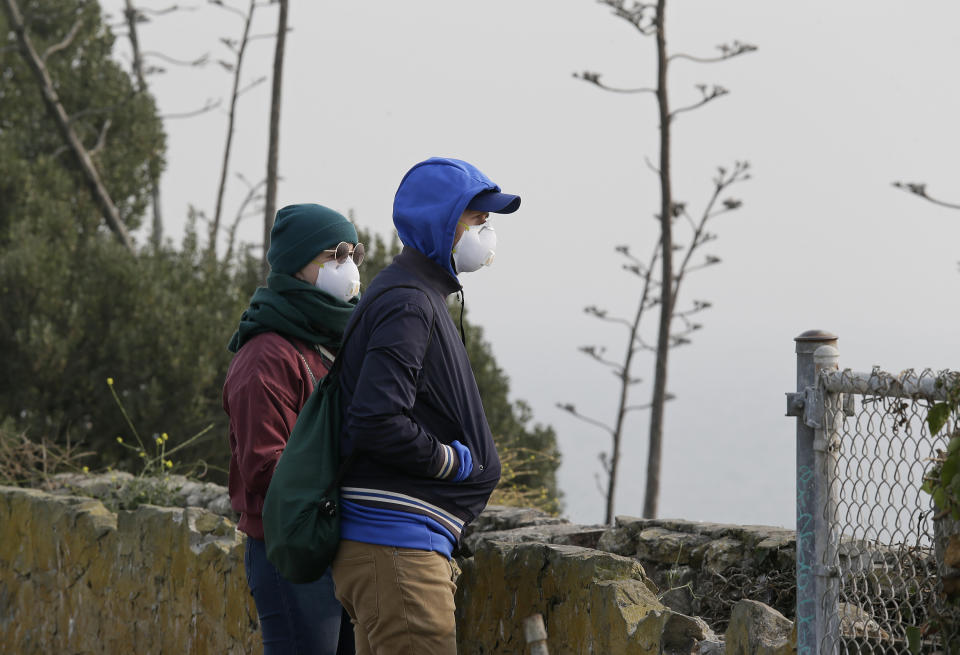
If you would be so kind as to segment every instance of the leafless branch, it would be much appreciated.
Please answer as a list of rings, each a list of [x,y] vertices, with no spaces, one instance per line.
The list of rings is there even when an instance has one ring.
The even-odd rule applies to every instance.
[[[600,493],[601,497],[606,497],[607,491],[602,487],[600,475],[597,472],[594,477],[598,492]],[[601,455],[605,455],[605,453],[601,453]]]
[[[598,455],[598,460],[599,460],[604,471],[609,474],[610,470],[610,463],[606,453],[601,451]]]
[[[624,408],[625,413],[626,412],[650,409],[652,407],[652,403],[645,403],[647,404],[635,405],[631,405]],[[666,393],[664,399],[666,403],[674,399],[675,399],[675,395],[670,393]]]
[[[252,81],[244,87],[240,89],[237,93],[238,97],[243,95],[249,91],[263,83],[267,80],[267,76],[262,76]]]
[[[622,373],[622,367],[618,362],[614,362],[605,358],[603,355],[605,352],[605,348],[594,346],[580,346],[578,350],[600,363],[616,370]]]
[[[237,177],[248,186],[248,190],[240,205],[235,218],[228,232],[227,249],[224,261],[229,262],[233,256],[236,235],[239,225],[243,219],[248,217],[253,214],[245,214],[247,206],[258,201],[263,199],[263,195],[260,191],[266,184],[266,179],[262,180],[255,184],[251,184],[243,175],[238,173]]]
[[[648,36],[655,33],[656,28],[657,3],[640,2],[636,0],[597,0],[602,4],[610,7],[615,15],[631,24],[644,35]]]
[[[220,225],[223,208],[223,200],[225,192],[236,119],[236,109],[237,101],[240,95],[240,82],[242,66],[254,13],[257,5],[256,0],[250,0],[249,7],[246,14],[239,12],[245,19],[242,35],[236,57],[236,63],[233,67],[233,83],[228,116],[227,132],[224,150],[214,216],[209,229],[208,253],[216,257],[216,243]],[[224,5],[220,0],[207,0],[230,11],[238,11]]]
[[[724,167],[718,167],[717,173],[713,179],[714,188],[708,201],[695,227],[693,236],[678,270],[674,276],[673,298],[677,297],[682,282],[686,275],[692,271],[720,262],[719,258],[712,256],[707,256],[703,263],[695,266],[690,265],[692,256],[700,246],[711,241],[715,240],[715,236],[705,230],[708,221],[719,213],[732,210],[740,206],[739,202],[729,205],[724,210],[715,211],[714,209],[720,197],[729,186],[750,179],[748,162],[736,161],[732,170],[728,170]]]
[[[164,119],[176,119],[193,117],[213,110],[221,105],[222,101],[220,98],[215,101],[208,99],[202,108],[188,112],[169,114],[165,114],[161,117]]]
[[[630,322],[623,318],[614,316],[609,316],[608,312],[592,305],[584,308],[584,312],[597,318],[606,321],[626,325],[629,329],[630,325]]]
[[[208,4],[212,4],[219,7],[224,10],[235,14],[246,20],[247,14],[236,8],[226,4],[221,0],[208,0]],[[251,3],[251,9],[255,7],[255,3]]]
[[[721,259],[718,257],[710,255],[705,258],[701,263],[693,265],[688,266],[686,272],[688,273],[703,269],[713,265],[721,263]]]
[[[174,65],[189,67],[202,67],[209,63],[210,59],[210,53],[205,53],[196,59],[188,60],[184,60],[178,59],[157,51],[149,51],[141,53],[143,58],[151,57],[160,59]]]
[[[627,385],[631,385],[638,384],[644,380],[641,378],[637,378],[627,375],[618,365],[617,370],[611,371],[623,384]]]
[[[263,34],[254,35],[249,38],[250,41],[272,39],[276,38],[277,34],[275,33],[265,33]],[[287,28],[285,33],[292,33],[292,28]]]
[[[893,186],[900,189],[918,196],[934,204],[948,208],[960,210],[960,204],[956,204],[940,200],[930,196],[927,192],[925,183],[907,183],[898,181],[892,183]]]
[[[112,113],[121,108],[129,104],[134,98],[136,94],[132,93],[124,97],[121,102],[110,105],[95,107],[89,107],[79,111],[69,116],[69,120],[71,124],[75,124],[82,118],[104,114]]]
[[[701,92],[702,96],[700,100],[690,105],[673,110],[670,114],[671,119],[681,113],[691,111],[700,107],[718,98],[728,94],[730,92],[723,87],[716,85],[708,87],[702,84],[695,87]]]
[[[642,337],[638,335],[633,341],[634,345],[633,347],[638,350],[642,350],[652,352],[656,352],[656,347],[647,343]],[[648,304],[647,309],[653,306]]]
[[[138,11],[144,14],[149,14],[155,16],[159,16],[164,15],[178,11],[196,11],[199,7],[195,5],[190,6],[174,4],[168,7],[160,9],[152,9],[138,8]]]
[[[41,58],[41,60],[45,63],[50,56],[69,47],[75,38],[82,25],[82,21],[79,18],[73,25],[64,39],[57,43],[52,45],[46,49]]]
[[[650,160],[649,157],[645,156],[644,160],[648,167],[652,172],[658,176],[660,175],[660,169],[655,166]]]
[[[684,53],[676,53],[668,57],[670,61],[678,59],[682,59],[700,63],[713,63],[723,61],[744,54],[756,51],[758,48],[752,44],[742,43],[735,40],[731,43],[727,44],[721,44],[715,47],[720,51],[720,55],[713,57],[700,57],[694,56]]]
[[[586,71],[579,73],[572,73],[573,77],[592,84],[604,90],[617,93],[633,94],[636,93],[650,93],[655,94],[656,90],[652,88],[622,88],[609,86],[601,81],[601,73]]]
[[[556,403],[557,407],[569,413],[582,421],[600,428],[613,435],[613,429],[600,421],[586,416],[578,412],[573,404]]]
[[[100,131],[96,144],[89,151],[90,156],[92,157],[100,153],[105,146],[107,133],[112,123],[111,119],[107,118],[104,122]]]
[[[623,265],[624,270],[627,270],[637,275],[643,276],[646,272],[645,265],[630,251],[629,246],[625,244],[615,246],[614,250],[628,260],[628,263]]]
[[[688,313],[677,313],[673,315],[675,319],[679,319],[682,323],[681,329],[673,332],[671,336],[674,340],[685,344],[691,342],[689,337],[695,332],[703,328],[702,324],[692,321]]]

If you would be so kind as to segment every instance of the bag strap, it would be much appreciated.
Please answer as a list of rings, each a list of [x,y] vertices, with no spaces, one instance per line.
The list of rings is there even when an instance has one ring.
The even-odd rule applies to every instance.
[[[307,360],[297,344],[289,337],[287,335],[281,334],[282,337],[289,342],[296,351],[301,360],[304,364],[307,370],[311,383],[311,392],[316,386],[318,381]]]
[[[426,291],[415,285],[395,285],[386,288],[377,293],[361,311],[361,313],[356,315],[351,323],[349,332],[344,335],[340,352],[344,352],[349,338],[353,333],[360,320],[362,312],[388,291],[399,288],[407,288],[419,290],[426,296],[433,310],[430,329],[428,336],[425,354],[430,348],[435,330],[436,316],[436,308]],[[329,496],[333,490],[339,488],[345,475],[361,452],[355,449],[340,466],[335,477],[323,492],[323,496]],[[337,357],[327,374],[327,378],[336,370],[339,374],[339,368],[342,357]]]

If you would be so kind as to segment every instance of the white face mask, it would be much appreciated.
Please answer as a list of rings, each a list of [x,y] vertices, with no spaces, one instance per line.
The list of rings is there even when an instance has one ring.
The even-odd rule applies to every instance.
[[[454,262],[457,273],[478,271],[482,266],[490,266],[494,260],[496,244],[496,234],[491,224],[485,224],[477,226],[467,226],[458,243],[454,246],[453,253]]]
[[[340,300],[348,301],[359,293],[360,287],[360,276],[358,267],[351,258],[347,258],[343,264],[339,264],[334,260],[321,263],[314,286]]]

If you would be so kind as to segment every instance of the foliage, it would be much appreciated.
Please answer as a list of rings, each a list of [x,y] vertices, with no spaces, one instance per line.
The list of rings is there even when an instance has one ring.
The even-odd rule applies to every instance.
[[[531,426],[532,412],[524,401],[509,402],[509,378],[495,360],[490,344],[484,340],[482,328],[464,319],[467,351],[482,398],[487,419],[500,453],[503,467],[501,483],[491,503],[534,506],[555,514],[562,509],[561,495],[557,487],[556,472],[560,464],[560,455],[556,442],[556,434],[551,427],[538,424]],[[399,253],[401,245],[395,233],[389,241],[366,230],[360,230],[360,239],[367,247],[367,255],[361,268],[362,288],[367,288],[369,281]],[[460,305],[454,301],[448,307],[455,322],[460,320]]]
[[[143,421],[184,435],[207,421],[217,403],[216,384],[229,359],[223,337],[252,289],[241,258],[236,264],[202,261],[191,231],[179,251],[168,245],[133,257],[104,232],[98,210],[45,109],[38,89],[15,46],[0,49],[0,221],[0,351],[4,352],[5,374],[0,381],[0,415],[15,417],[19,430],[54,445],[81,441],[97,452],[97,463],[108,464],[124,459],[102,446],[123,426],[123,419],[95,381],[111,376],[123,380],[131,411]],[[148,201],[150,184],[158,178],[163,160],[164,136],[152,97],[136,91],[128,75],[110,57],[114,37],[101,21],[97,2],[35,0],[22,4],[33,41],[42,52],[79,26],[68,45],[46,58],[46,65],[75,129],[89,149],[103,141],[93,159],[127,226],[136,228]]]
[[[157,179],[163,166],[164,133],[151,96],[137,92],[127,73],[110,56],[115,37],[102,22],[99,3],[74,0],[31,0],[20,2],[31,38],[40,53],[63,41],[75,24],[80,26],[70,44],[46,58],[46,66],[73,127],[86,148],[93,151],[93,160],[125,223],[130,228],[136,228],[148,200],[150,183]],[[53,119],[49,116],[36,81],[13,40],[5,13],[0,12],[0,34],[7,35],[7,47],[0,47],[0,171],[0,247],[9,243],[11,223],[24,217],[62,217],[58,236],[69,249],[79,235],[97,232],[101,215],[87,188],[78,165],[68,151]]]
[[[933,465],[925,477],[922,489],[933,497],[934,503],[939,512],[936,518],[950,516],[955,520],[960,520],[960,374],[942,374],[937,381],[937,387],[946,390],[946,401],[935,403],[930,409],[926,418],[930,435],[935,436],[952,423],[954,428],[950,434],[946,451],[940,450],[933,459]]]
[[[190,232],[181,251],[166,247],[132,257],[107,235],[101,233],[79,241],[72,253],[49,237],[6,250],[0,258],[0,303],[8,310],[0,316],[0,347],[5,353],[8,375],[0,380],[0,414],[15,416],[23,428],[61,443],[72,437],[98,452],[97,465],[131,465],[136,455],[105,446],[127,427],[127,421],[101,385],[108,376],[117,380],[123,390],[120,395],[130,414],[140,422],[177,437],[196,433],[201,427],[215,423],[209,436],[226,434],[226,418],[220,406],[220,387],[231,357],[225,345],[255,285],[256,261],[248,257],[231,266],[204,258]],[[209,440],[192,446],[190,456],[224,462],[225,439]]]

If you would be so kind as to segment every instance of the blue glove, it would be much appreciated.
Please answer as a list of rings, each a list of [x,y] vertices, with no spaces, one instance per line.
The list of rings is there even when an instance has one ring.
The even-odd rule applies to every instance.
[[[473,461],[472,456],[468,448],[463,445],[458,441],[454,440],[451,444],[457,454],[459,461],[459,467],[453,479],[454,482],[459,482],[464,480],[472,473],[473,467]]]

